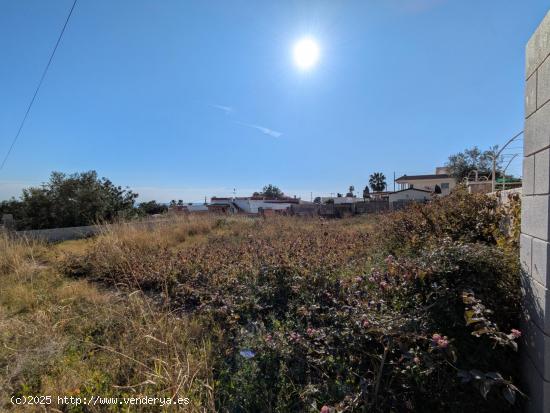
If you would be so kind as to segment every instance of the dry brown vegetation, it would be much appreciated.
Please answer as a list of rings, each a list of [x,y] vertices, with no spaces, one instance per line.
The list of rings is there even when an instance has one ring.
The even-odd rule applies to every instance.
[[[47,246],[2,238],[0,301],[0,366],[6,373],[0,380],[0,400],[15,394],[188,397],[192,402],[187,410],[239,412],[258,411],[318,411],[324,403],[335,411],[466,411],[511,411],[515,393],[515,336],[508,333],[517,321],[517,261],[515,240],[498,232],[502,213],[488,198],[457,193],[447,199],[395,214],[337,220],[304,219],[289,217],[258,218],[202,216],[176,217],[156,225],[126,223],[108,226],[103,233],[92,239]],[[456,371],[472,380],[475,369],[481,369],[484,386],[493,389],[488,395],[479,395],[480,382],[460,383]],[[484,308],[482,302],[498,311],[477,314],[474,325],[464,324],[465,309]],[[140,407],[131,411],[159,411],[159,407]],[[108,411],[77,408],[69,411]]]
[[[125,295],[93,285],[87,280],[66,279],[51,267],[52,249],[43,245],[8,239],[4,236],[0,238],[0,366],[0,398],[3,411],[14,407],[9,402],[11,395],[40,395],[63,396],[80,395],[123,396],[148,395],[160,397],[187,397],[192,399],[188,411],[213,410],[212,372],[210,362],[211,344],[202,327],[192,320],[159,310],[139,290]],[[89,407],[86,411],[108,411],[106,407]],[[158,411],[158,407],[152,407],[141,411]],[[73,242],[69,250],[78,249]]]

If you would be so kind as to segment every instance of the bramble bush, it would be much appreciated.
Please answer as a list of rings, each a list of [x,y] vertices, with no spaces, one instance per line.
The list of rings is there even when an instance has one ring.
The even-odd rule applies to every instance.
[[[452,411],[515,411],[521,401],[517,383],[517,350],[519,302],[519,271],[516,234],[519,216],[502,225],[511,212],[518,211],[517,198],[506,209],[485,195],[470,195],[459,189],[449,196],[378,217],[374,223],[360,219],[326,221],[311,219],[279,218],[264,220],[223,220],[195,242],[177,246],[159,242],[146,246],[128,237],[122,245],[116,234],[97,238],[86,254],[66,260],[66,272],[128,287],[129,292],[141,287],[169,311],[185,313],[210,329],[214,349],[214,395],[218,411]]]

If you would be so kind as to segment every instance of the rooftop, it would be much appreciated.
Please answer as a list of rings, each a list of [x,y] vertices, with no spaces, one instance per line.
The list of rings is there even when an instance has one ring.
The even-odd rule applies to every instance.
[[[429,174],[427,175],[415,175],[407,176],[409,175],[404,175],[396,179],[396,182],[402,181],[413,180],[423,180],[440,179],[444,179],[451,178],[451,176],[447,174]]]

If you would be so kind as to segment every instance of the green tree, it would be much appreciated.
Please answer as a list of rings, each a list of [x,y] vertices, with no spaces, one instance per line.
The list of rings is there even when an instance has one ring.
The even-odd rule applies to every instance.
[[[141,214],[147,215],[160,214],[166,212],[168,208],[167,207],[166,205],[158,203],[154,200],[151,201],[139,203],[138,210]]]
[[[279,199],[284,197],[285,195],[277,186],[270,184],[265,186],[264,187],[261,193],[254,193],[257,194],[257,195],[272,199]]]
[[[348,194],[347,192],[346,197],[352,197],[356,196],[354,194],[355,189],[353,185],[350,185],[348,190]]]
[[[489,178],[492,176],[492,166],[493,158],[498,151],[498,146],[490,147],[488,150],[482,151],[476,146],[472,147],[474,148],[466,149],[462,152],[449,156],[446,166],[449,168],[449,174],[458,180],[463,180],[465,177],[472,176],[477,170],[478,176],[485,176]],[[501,177],[502,164],[503,160],[501,155],[496,160],[496,167],[497,177]]]
[[[95,170],[68,175],[60,172],[52,172],[49,182],[45,183],[38,187],[31,187],[23,189],[20,200],[4,201],[1,206],[3,213],[13,213],[19,229],[37,229],[89,225],[99,221],[111,222],[118,218],[128,217],[135,213],[134,204],[138,195],[127,188],[116,186],[109,180],[105,178],[99,179]]]
[[[366,185],[363,191],[363,198],[370,198],[370,192],[369,187],[370,186]]]
[[[372,174],[371,173],[369,180],[369,184],[373,192],[378,192],[383,191],[385,190],[387,185],[386,182],[386,178],[384,174],[380,172],[376,172]]]

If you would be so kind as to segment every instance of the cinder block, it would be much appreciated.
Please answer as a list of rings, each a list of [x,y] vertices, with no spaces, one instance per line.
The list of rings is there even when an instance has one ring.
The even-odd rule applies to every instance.
[[[523,161],[522,192],[523,195],[532,195],[534,192],[535,165],[535,155],[530,155],[532,156],[525,157]]]
[[[537,107],[537,70],[526,80],[525,99],[525,116],[526,118],[536,111]]]
[[[550,11],[545,17],[535,32],[527,43],[526,52],[526,79],[530,77],[532,74],[550,53]]]
[[[547,57],[546,59],[534,75],[537,77],[537,92],[536,96],[537,108],[540,108],[546,104],[550,101],[550,58]]]
[[[523,348],[528,356],[531,360],[540,376],[546,381],[550,381],[550,339],[533,321],[528,319],[527,321],[522,322],[520,328],[523,334]]]
[[[548,242],[534,238],[532,239],[531,260],[532,269],[530,273],[532,278],[538,282],[547,289],[550,284],[550,278],[548,272],[550,269],[549,262],[550,254],[549,256],[550,246]]]
[[[524,136],[524,156],[527,156],[546,148],[550,145],[550,105],[546,104],[535,112],[525,121]]]
[[[545,149],[544,151],[538,152],[534,155],[535,159],[534,164],[535,164],[534,183],[534,194],[548,194],[550,191],[550,149]]]
[[[523,274],[521,280],[521,285],[522,295],[524,299],[524,309],[529,316],[529,319],[546,335],[550,335],[550,294],[548,290],[528,275]],[[549,380],[550,378],[550,358],[549,360]],[[550,338],[549,340],[549,352],[550,350]],[[550,352],[548,356],[550,357]]]
[[[537,413],[550,412],[550,383],[544,380],[540,375],[534,365],[533,361],[526,355],[522,354],[521,361],[521,367],[523,383],[526,388],[521,388],[522,391],[527,394],[528,398],[525,408],[525,413]]]
[[[520,261],[523,271],[528,274],[531,274],[532,270],[531,268],[532,262],[531,257],[532,259],[532,242],[533,238],[524,234],[520,234]]]
[[[533,196],[526,196],[522,197],[521,226],[521,232],[528,235],[547,241],[548,241],[549,227],[549,195],[535,195]]]

